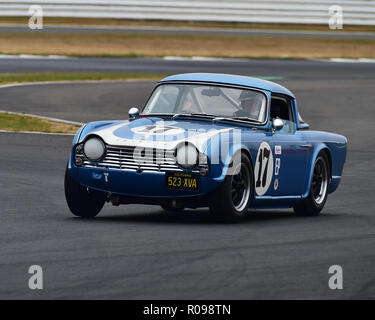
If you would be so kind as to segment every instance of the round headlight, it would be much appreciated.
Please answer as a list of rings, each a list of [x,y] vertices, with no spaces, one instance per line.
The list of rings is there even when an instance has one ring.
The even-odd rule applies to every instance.
[[[98,160],[103,157],[103,156],[105,152],[105,146],[102,140],[98,138],[90,138],[85,142],[84,147],[84,153],[87,158],[92,161],[94,161]]]
[[[183,167],[188,168],[195,166],[197,164],[198,156],[198,152],[196,148],[196,147],[191,144],[182,144],[177,148],[176,159],[178,163],[179,164]]]

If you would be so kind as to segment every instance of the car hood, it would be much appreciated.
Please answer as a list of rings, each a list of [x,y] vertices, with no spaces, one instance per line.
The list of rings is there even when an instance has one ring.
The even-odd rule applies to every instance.
[[[81,141],[89,135],[94,134],[99,136],[104,140],[106,144],[118,146],[139,146],[166,149],[174,149],[180,142],[187,141],[193,143],[202,153],[207,147],[207,142],[213,137],[221,133],[232,131],[235,128],[226,124],[219,124],[208,121],[190,120],[186,119],[172,120],[166,120],[159,117],[144,117],[131,121],[127,120],[123,121],[104,122],[90,123],[81,137]]]

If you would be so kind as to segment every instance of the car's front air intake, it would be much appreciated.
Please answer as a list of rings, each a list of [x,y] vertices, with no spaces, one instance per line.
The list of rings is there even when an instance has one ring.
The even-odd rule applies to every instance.
[[[83,160],[83,166],[88,167],[102,167],[115,169],[119,169],[141,171],[154,171],[158,172],[175,171],[184,171],[177,165],[173,150],[150,149],[131,146],[122,147],[116,146],[110,146],[106,145],[106,153],[105,157],[97,162],[92,162],[86,159]]]

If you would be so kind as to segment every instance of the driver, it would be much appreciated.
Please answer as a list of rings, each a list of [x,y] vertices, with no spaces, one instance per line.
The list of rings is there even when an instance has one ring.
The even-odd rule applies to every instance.
[[[249,118],[257,120],[258,119],[261,108],[262,102],[263,104],[263,99],[262,95],[256,92],[250,91],[248,90],[244,91],[246,90],[242,91],[239,97],[240,103],[240,109],[233,114],[234,117],[249,117]]]
[[[182,112],[189,113],[196,112],[198,111],[196,106],[195,103],[194,103],[190,93],[186,95],[183,105],[181,109]]]
[[[182,109],[183,112],[191,112],[192,108],[192,103],[191,98],[187,97],[184,102]]]

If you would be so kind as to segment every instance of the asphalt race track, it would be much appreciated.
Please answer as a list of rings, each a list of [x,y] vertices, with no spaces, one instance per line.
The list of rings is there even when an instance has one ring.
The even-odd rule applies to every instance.
[[[48,68],[59,68],[71,64],[72,68],[114,69],[118,66],[130,72],[165,72],[214,71],[280,77],[278,82],[290,88],[296,95],[302,117],[317,130],[325,130],[343,134],[349,138],[349,150],[342,183],[338,191],[329,197],[323,215],[316,217],[295,217],[291,210],[249,212],[248,218],[242,224],[226,225],[213,223],[207,210],[187,211],[181,214],[165,214],[159,207],[135,205],[116,207],[107,205],[96,220],[88,221],[72,217],[65,203],[63,188],[64,169],[71,146],[72,136],[13,133],[0,133],[0,298],[42,298],[187,299],[213,299],[318,298],[332,299],[347,298],[375,298],[375,199],[373,195],[375,188],[374,137],[373,126],[374,112],[375,64],[344,64],[314,61],[255,60],[235,62],[173,61],[157,59],[74,59],[68,60],[37,60],[34,64]],[[0,88],[0,109],[38,114],[84,122],[96,119],[125,118],[129,107],[143,103],[154,83],[145,81],[134,82],[51,84]],[[44,290],[32,291],[27,287],[29,265],[40,264],[44,271]],[[342,266],[344,273],[344,289],[333,291],[328,288],[328,268],[335,264]],[[27,72],[34,67],[32,61],[2,59],[0,63],[1,72],[8,70]]]
[[[49,58],[27,57],[20,58],[0,56],[0,73],[58,72],[118,72],[141,73],[171,74],[189,72],[215,72],[241,74],[247,75],[280,76],[285,76],[295,79],[309,79],[326,80],[330,79],[337,80],[345,77],[348,79],[365,78],[369,77],[373,80],[374,69],[375,63],[335,63],[326,61],[312,60],[292,60],[286,59],[282,60],[262,59],[227,59],[196,57],[192,59],[177,57],[155,58],[82,58],[68,57],[62,58],[55,57]]]

